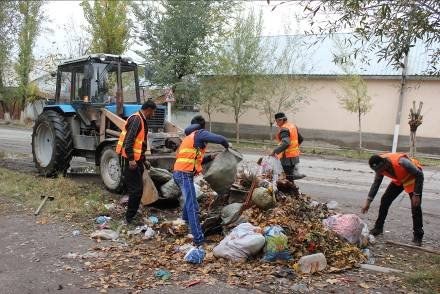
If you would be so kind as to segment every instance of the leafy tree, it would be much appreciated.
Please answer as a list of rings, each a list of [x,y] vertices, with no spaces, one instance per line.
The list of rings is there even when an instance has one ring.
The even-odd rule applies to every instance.
[[[341,82],[343,90],[343,94],[339,96],[340,103],[343,108],[348,111],[357,114],[358,118],[359,147],[359,150],[362,150],[362,116],[369,112],[372,109],[371,98],[368,94],[367,87],[365,82],[359,75],[349,74],[341,78]]]
[[[258,16],[252,10],[248,15],[239,17],[229,38],[226,45],[219,49],[218,60],[216,65],[213,70],[219,78],[217,82],[221,85],[221,99],[225,107],[232,110],[236,127],[236,139],[238,144],[240,137],[239,118],[247,111],[249,104],[254,97],[257,89],[256,84],[258,76],[263,72],[265,54],[264,49],[260,44],[260,37],[263,25],[261,12]]]
[[[308,89],[306,85],[306,78],[300,75],[305,69],[305,65],[300,62],[304,59],[304,51],[299,50],[300,40],[295,36],[286,36],[283,43],[276,42],[268,43],[268,51],[271,56],[269,60],[273,61],[267,64],[264,76],[258,80],[257,87],[256,96],[259,103],[257,104],[260,111],[265,117],[270,128],[270,140],[273,140],[273,134],[272,130],[274,122],[274,115],[278,112],[293,112],[297,111],[300,104],[308,102]],[[277,37],[275,40],[279,40]]]
[[[91,44],[91,39],[89,35],[85,31],[81,29],[79,30],[75,24],[73,17],[71,17],[68,22],[68,23],[63,26],[63,30],[65,33],[66,38],[65,39],[64,45],[67,51],[66,58],[69,59],[76,58],[85,55],[90,52]]]
[[[10,63],[9,61],[11,57],[10,54],[13,47],[18,27],[17,16],[18,18],[18,2],[14,1],[3,1],[1,5],[0,14],[0,98],[4,98],[5,90],[4,86],[5,86],[4,76],[7,69],[6,68]]]
[[[212,115],[217,112],[220,111],[220,112],[224,111],[223,103],[222,98],[224,95],[222,92],[222,85],[216,82],[215,76],[203,77],[200,84],[200,102],[201,110],[208,115],[209,129],[212,132]]]
[[[19,26],[18,47],[19,51],[18,58],[15,68],[19,81],[18,91],[19,99],[19,106],[24,107],[26,99],[28,95],[29,85],[29,75],[34,63],[32,51],[33,48],[38,35],[40,34],[44,17],[43,10],[42,12],[43,1],[21,1],[19,4]]]
[[[152,72],[152,82],[161,85],[171,86],[182,81],[183,77],[197,74],[202,71],[206,70],[206,65],[211,55],[219,45],[219,41],[226,33],[227,24],[231,18],[231,14],[236,4],[231,1],[220,1],[208,0],[204,1],[194,0],[181,1],[177,0],[163,0],[156,2],[133,2],[133,13],[140,24],[136,32],[137,38],[140,45],[146,46],[146,51],[137,51],[145,60]]]
[[[175,105],[180,108],[192,110],[194,105],[198,103],[200,94],[200,87],[198,78],[192,75],[190,76],[185,76],[178,82],[173,85],[173,93],[176,101]]]
[[[90,34],[92,40],[90,50],[95,53],[105,53],[119,55],[124,53],[127,49],[129,43],[130,31],[132,24],[128,16],[128,8],[129,2],[116,0],[97,0],[93,2],[93,8],[88,0],[84,0],[80,3],[83,8],[85,18],[89,23],[87,30]]]
[[[397,68],[402,67],[404,57],[418,40],[422,41],[427,49],[432,53],[432,71],[439,73],[440,48],[431,48],[431,44],[440,42],[440,1],[434,0],[325,0],[318,1],[310,0],[299,1],[305,8],[314,32],[323,33],[331,33],[350,30],[356,33],[362,48],[365,40],[373,42],[371,49],[376,51],[381,59],[389,61]]]
[[[358,75],[353,73],[353,64],[350,57],[352,54],[348,50],[344,48],[343,44],[340,40],[336,40],[336,44],[339,49],[339,53],[335,60],[343,72],[343,74],[340,80],[342,91],[338,96],[339,101],[342,107],[349,112],[357,114],[358,120],[359,146],[359,151],[362,151],[362,116],[368,113],[372,109],[371,98],[368,94],[367,86],[364,80]]]

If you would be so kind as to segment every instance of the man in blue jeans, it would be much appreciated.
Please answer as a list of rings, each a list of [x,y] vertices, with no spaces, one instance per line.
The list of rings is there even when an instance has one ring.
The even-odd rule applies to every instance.
[[[202,172],[202,164],[212,160],[215,156],[205,155],[206,148],[208,143],[212,143],[219,144],[228,150],[229,144],[226,138],[220,135],[215,134],[205,130],[205,119],[200,115],[196,115],[191,121],[191,125],[185,129],[186,136],[183,140],[176,153],[176,160],[174,166],[173,178],[181,190],[184,198],[184,205],[182,219],[189,223],[190,229],[193,236],[193,241],[195,246],[201,246],[204,242],[204,236],[199,219],[199,209],[194,184],[194,176]]]

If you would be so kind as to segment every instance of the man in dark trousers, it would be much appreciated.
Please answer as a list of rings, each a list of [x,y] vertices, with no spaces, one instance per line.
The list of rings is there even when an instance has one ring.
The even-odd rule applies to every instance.
[[[275,120],[277,125],[279,129],[276,138],[279,144],[273,151],[271,155],[275,156],[276,155],[280,160],[287,179],[292,183],[293,187],[293,193],[296,197],[300,195],[299,189],[294,182],[294,180],[300,179],[305,177],[305,175],[299,173],[298,168],[300,151],[299,146],[303,142],[303,138],[294,124],[287,122],[287,117],[283,112],[275,113]]]
[[[193,239],[194,246],[201,246],[205,240],[199,219],[199,207],[197,202],[194,184],[194,176],[202,172],[202,164],[208,162],[215,157],[210,155],[205,155],[206,148],[208,143],[213,143],[221,145],[228,150],[229,144],[226,138],[220,135],[215,134],[205,130],[205,119],[200,115],[196,115],[191,121],[191,125],[185,129],[186,136],[176,152],[176,159],[173,170],[173,178],[182,191],[184,202],[182,217],[189,225]]]
[[[424,233],[423,228],[423,224],[421,204],[424,176],[420,163],[414,159],[410,159],[405,153],[387,153],[380,155],[373,155],[369,160],[369,165],[375,172],[375,179],[369,192],[368,197],[361,211],[364,213],[368,212],[371,203],[376,195],[384,176],[390,177],[392,181],[387,188],[381,199],[379,214],[374,227],[370,232],[372,235],[376,236],[383,233],[383,228],[388,211],[392,203],[404,189],[410,196],[413,222],[413,241],[416,245],[421,246]]]
[[[129,199],[125,219],[127,223],[131,223],[139,208],[143,190],[143,177],[145,157],[144,154],[147,149],[147,141],[148,129],[147,120],[153,116],[156,109],[156,105],[153,101],[149,100],[143,104],[140,111],[132,115],[128,118],[119,138],[118,144],[115,151],[121,156],[121,163],[124,182],[127,188]]]

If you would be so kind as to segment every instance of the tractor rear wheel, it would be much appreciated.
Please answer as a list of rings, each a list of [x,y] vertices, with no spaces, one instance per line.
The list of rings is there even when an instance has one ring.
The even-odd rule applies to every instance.
[[[122,193],[124,189],[122,170],[119,161],[119,155],[116,153],[114,144],[104,147],[100,157],[100,170],[101,178],[104,184],[108,190],[114,193]]]
[[[34,163],[40,174],[50,178],[60,173],[65,173],[69,167],[73,152],[73,144],[71,131],[67,122],[63,116],[55,111],[50,110],[48,111],[44,111],[37,119],[33,128],[32,141],[32,150]]]

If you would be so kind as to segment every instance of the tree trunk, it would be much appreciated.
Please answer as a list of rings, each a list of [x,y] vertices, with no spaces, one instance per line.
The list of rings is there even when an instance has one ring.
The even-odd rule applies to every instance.
[[[410,157],[413,158],[415,157],[416,149],[416,131],[411,131],[410,134]]]
[[[269,124],[270,128],[270,140],[272,143],[273,137],[273,123],[272,122]]]
[[[358,128],[359,136],[359,153],[361,152],[362,148],[362,129],[361,118],[362,114],[360,109],[359,108],[358,115],[358,120],[359,130]]]
[[[210,112],[206,113],[208,114],[209,127],[209,131],[212,132],[212,128],[211,117],[211,113]]]
[[[238,118],[235,118],[236,128],[236,143],[239,144],[240,142],[240,134],[239,125]]]

